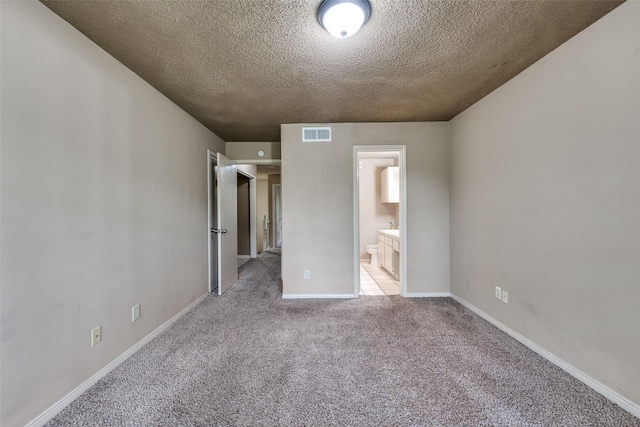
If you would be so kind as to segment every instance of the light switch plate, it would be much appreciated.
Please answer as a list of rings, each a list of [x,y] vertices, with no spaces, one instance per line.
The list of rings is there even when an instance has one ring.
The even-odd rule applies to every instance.
[[[140,317],[140,304],[137,304],[132,307],[132,321],[135,321],[139,319]]]
[[[97,344],[101,342],[101,327],[99,326],[91,330],[91,346],[95,346]]]
[[[508,292],[506,291],[502,291],[502,302],[506,304],[508,304],[509,303]]]

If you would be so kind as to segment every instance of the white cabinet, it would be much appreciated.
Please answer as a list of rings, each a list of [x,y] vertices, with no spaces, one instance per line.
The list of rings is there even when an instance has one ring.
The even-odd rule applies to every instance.
[[[399,167],[395,166],[391,167],[388,167],[383,170],[381,174],[381,199],[382,203],[399,203],[400,186],[399,175]]]
[[[398,236],[391,237],[385,232],[378,232],[378,263],[392,275],[393,275],[397,281],[399,278],[399,255],[400,257],[399,248],[400,250]]]
[[[394,274],[393,255],[393,249],[391,245],[385,244],[384,253],[384,268],[392,274]]]

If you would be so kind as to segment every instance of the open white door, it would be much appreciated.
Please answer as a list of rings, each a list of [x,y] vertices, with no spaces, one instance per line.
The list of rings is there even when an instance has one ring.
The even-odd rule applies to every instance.
[[[218,253],[218,292],[221,296],[238,278],[238,267],[237,256],[238,252],[237,229],[237,169],[234,162],[218,152],[217,157],[217,215]]]
[[[208,219],[209,239],[208,243],[209,277],[209,292],[213,292],[218,290],[218,242],[219,236],[218,232],[217,207],[217,187],[216,182],[217,158],[216,154],[210,150],[207,150],[207,166],[208,188]]]

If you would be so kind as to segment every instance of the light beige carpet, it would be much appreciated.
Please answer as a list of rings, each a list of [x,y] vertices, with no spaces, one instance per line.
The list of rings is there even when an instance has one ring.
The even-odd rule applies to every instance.
[[[280,300],[281,285],[278,254],[266,253],[240,267],[240,279],[225,295],[208,298],[66,408],[48,426],[640,426],[640,421],[450,299],[406,299],[399,297],[366,297],[350,300]]]

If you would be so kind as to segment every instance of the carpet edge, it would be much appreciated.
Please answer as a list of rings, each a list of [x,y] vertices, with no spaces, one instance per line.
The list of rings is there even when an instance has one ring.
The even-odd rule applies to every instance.
[[[41,427],[56,416],[67,406],[96,383],[134,354],[141,348],[168,328],[208,296],[210,292],[206,292],[176,314],[158,327],[135,344],[108,364],[86,380],[81,384],[48,408],[35,418],[25,425],[25,427]]]
[[[512,337],[533,351],[606,398],[619,406],[636,417],[640,418],[640,405],[635,403],[624,396],[586,374],[567,362],[561,359],[542,347],[498,321],[477,307],[451,292],[450,296],[456,301]]]

